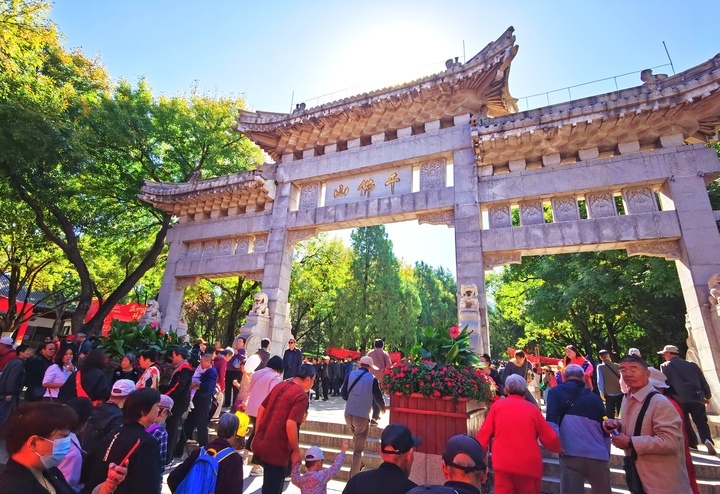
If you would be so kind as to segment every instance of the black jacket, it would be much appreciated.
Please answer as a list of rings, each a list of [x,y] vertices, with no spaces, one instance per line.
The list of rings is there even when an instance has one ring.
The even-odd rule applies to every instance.
[[[361,472],[350,478],[342,494],[363,494],[372,493],[395,494],[404,494],[418,485],[407,478],[403,471],[396,465],[392,463],[384,462],[376,469]]]
[[[53,361],[46,358],[41,354],[25,362],[26,373],[25,378],[25,385],[28,388],[25,396],[27,401],[36,401],[42,399],[46,389],[41,385],[46,371],[53,363]]]
[[[297,348],[293,350],[287,349],[284,354],[283,358],[284,364],[284,369],[283,378],[284,380],[295,376],[299,368],[302,364],[303,356],[302,352]]]
[[[25,361],[18,357],[9,361],[0,375],[0,398],[10,395],[18,398],[22,390],[26,371],[25,370]]]
[[[172,415],[182,415],[188,410],[190,403],[190,388],[193,374],[193,370],[187,362],[183,362],[174,373],[169,384],[160,386],[160,392],[167,395],[174,400],[174,404],[172,410]]]
[[[82,493],[90,494],[93,488],[104,481],[107,476],[109,463],[120,464],[139,438],[140,444],[130,459],[126,478],[116,489],[115,494],[161,494],[162,468],[158,443],[151,435],[147,433],[142,425],[136,422],[124,425],[116,431],[106,436],[91,453],[87,455],[83,463],[82,478],[86,486]]]
[[[103,371],[96,368],[86,370],[80,370],[81,374],[81,385],[92,401],[99,400],[106,401],[110,396],[110,387],[107,379]],[[70,375],[58,392],[58,400],[63,403],[77,397],[76,380],[76,375],[78,370]]]
[[[12,494],[48,494],[48,492],[38,481],[29,469],[12,459],[9,459],[0,477],[0,489],[3,493]],[[55,488],[56,494],[75,494],[75,491],[69,486],[62,473],[56,467],[43,472],[44,478]]]
[[[667,378],[667,382],[673,387],[678,396],[678,401],[681,403],[703,402],[711,398],[711,393],[710,388],[700,368],[694,363],[683,359],[679,357],[674,357],[670,360],[661,364],[660,369]]]
[[[108,402],[93,408],[91,415],[84,428],[80,438],[81,446],[88,454],[110,433],[121,427],[123,415],[122,410],[117,404]]]

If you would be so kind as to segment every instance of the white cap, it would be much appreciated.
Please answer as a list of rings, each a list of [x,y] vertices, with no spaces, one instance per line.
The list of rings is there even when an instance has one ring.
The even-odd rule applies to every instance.
[[[5,336],[7,337],[4,337],[0,338],[0,344],[3,344],[9,346],[13,346],[14,344],[13,338]]]
[[[641,353],[640,353],[639,349],[635,348],[630,348],[628,352],[628,355],[634,355],[640,357]]]
[[[375,367],[372,357],[365,355],[367,356],[362,356],[360,359],[360,365],[366,365],[370,367],[375,370],[379,370],[379,369],[376,365]]]
[[[126,397],[131,393],[135,391],[135,384],[132,380],[126,379],[120,379],[113,384],[111,395],[117,397]]]
[[[311,461],[324,460],[324,456],[323,452],[319,447],[315,446],[311,446],[307,451],[305,457],[305,461]]]

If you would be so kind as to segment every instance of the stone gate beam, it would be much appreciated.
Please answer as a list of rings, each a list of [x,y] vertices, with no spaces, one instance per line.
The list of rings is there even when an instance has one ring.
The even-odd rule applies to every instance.
[[[697,355],[701,367],[712,389],[714,410],[720,410],[720,317],[712,317],[709,298],[708,280],[714,273],[720,273],[720,238],[707,192],[704,175],[710,171],[720,171],[720,164],[714,149],[693,148],[689,146],[681,146],[677,151],[662,155],[672,175],[660,192],[663,209],[676,209],[682,233],[681,242],[681,257],[676,263],[688,317],[689,346]],[[658,342],[661,347],[664,343],[672,344],[676,342]]]
[[[458,286],[459,323],[461,328],[466,326],[475,333],[471,337],[471,345],[476,353],[490,353],[489,336],[487,322],[484,269],[481,244],[481,219],[478,201],[478,181],[474,153],[470,147],[454,152],[453,157],[454,188],[455,196],[454,214],[457,288]],[[477,294],[463,293],[463,287],[469,290],[476,286]]]

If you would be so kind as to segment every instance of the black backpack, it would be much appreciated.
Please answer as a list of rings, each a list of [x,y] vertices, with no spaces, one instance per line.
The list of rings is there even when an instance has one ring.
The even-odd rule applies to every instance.
[[[91,415],[81,433],[79,438],[81,446],[85,452],[90,452],[108,434],[113,431],[122,426],[122,410],[116,405],[112,403],[107,403],[95,407]]]

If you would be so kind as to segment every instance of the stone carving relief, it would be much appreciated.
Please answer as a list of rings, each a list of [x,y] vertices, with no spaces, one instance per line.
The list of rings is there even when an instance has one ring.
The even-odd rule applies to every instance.
[[[460,311],[467,310],[479,310],[478,293],[477,285],[473,284],[469,284],[467,285],[461,285],[460,295],[460,300],[459,307]]]
[[[211,257],[215,255],[216,249],[216,243],[214,242],[208,242],[204,244],[203,252],[202,256],[205,257]]]
[[[453,227],[455,218],[454,211],[450,210],[451,211],[446,211],[423,214],[418,214],[418,224],[446,225],[449,227]]]
[[[317,207],[319,191],[319,184],[311,184],[307,185],[303,185],[300,194],[299,209],[312,209]]]
[[[255,295],[253,301],[253,305],[248,315],[269,315],[268,302],[268,296],[265,292],[260,292]]]
[[[628,255],[644,255],[656,257],[663,257],[669,260],[678,260],[681,256],[681,250],[679,241],[675,240],[671,240],[667,241],[662,241],[640,242],[632,243],[628,244],[626,248]]]
[[[494,206],[490,207],[488,213],[489,221],[489,225],[491,229],[493,228],[512,227],[512,222],[510,210],[510,205],[507,206]]]
[[[522,257],[520,252],[504,252],[502,253],[487,253],[483,255],[485,270],[489,270],[495,267],[510,264],[518,264],[522,263]]]
[[[287,234],[287,241],[288,245],[293,245],[300,241],[316,236],[318,232],[318,228],[305,228],[307,229],[295,230],[290,230]]]
[[[445,187],[445,175],[446,173],[445,160],[427,163],[421,165],[420,170],[420,190],[440,189]]]
[[[222,256],[232,255],[233,241],[232,239],[223,239],[225,240],[221,240],[219,245],[218,254]]]
[[[258,236],[260,237],[255,237],[253,252],[264,252],[267,248],[267,236]]]
[[[138,326],[143,327],[149,325],[153,327],[159,327],[162,321],[162,317],[159,303],[155,300],[150,300],[143,314],[138,321]]]
[[[712,275],[709,279],[708,283],[709,293],[709,301],[712,306],[717,306],[720,301],[720,272]]]
[[[247,254],[249,252],[250,244],[250,240],[247,238],[241,238],[238,242],[235,252],[236,256],[237,255]]]
[[[638,188],[626,189],[622,191],[623,198],[626,206],[627,214],[635,214],[649,212],[653,212],[658,210],[654,192],[650,187]]]
[[[520,203],[520,224],[525,225],[544,224],[544,213],[542,201],[537,201],[532,201]]]
[[[200,257],[202,252],[202,243],[198,242],[194,243],[191,243],[188,249],[187,253],[187,257],[189,258],[193,258]]]
[[[553,217],[553,222],[566,221],[575,221],[580,219],[578,204],[575,197],[558,197],[551,200],[552,205]]]
[[[588,218],[596,218],[617,216],[617,214],[613,194],[609,192],[605,193],[590,193],[586,195],[586,203],[588,210]]]

